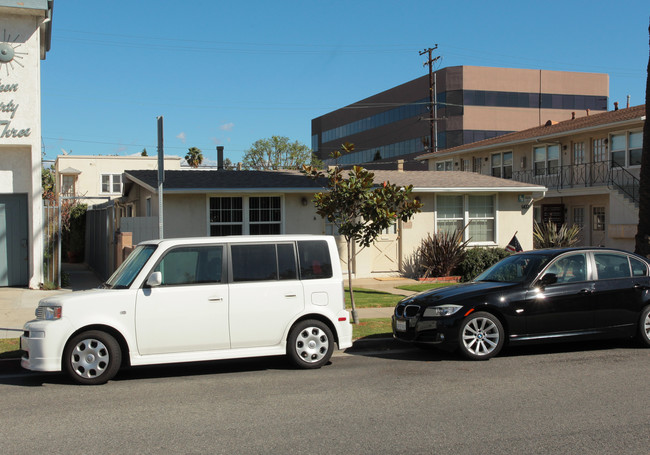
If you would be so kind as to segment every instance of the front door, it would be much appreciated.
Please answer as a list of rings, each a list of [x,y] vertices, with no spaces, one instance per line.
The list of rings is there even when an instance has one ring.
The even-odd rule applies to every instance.
[[[589,279],[586,255],[583,253],[562,256],[549,266],[544,274],[553,273],[558,281],[554,283],[530,292],[525,312],[527,333],[531,335],[549,336],[555,333],[560,334],[583,331],[593,329],[595,322],[593,309],[594,305],[594,282]]]
[[[29,276],[28,225],[27,196],[22,194],[12,194],[10,195],[0,195],[0,286],[28,286]]]
[[[175,248],[167,252],[155,268],[162,276],[162,285],[151,288],[145,288],[138,290],[136,306],[136,329],[138,349],[141,355],[161,354],[222,349],[228,349],[230,345],[229,320],[229,299],[228,284],[223,280],[224,270],[223,246],[204,245]]]

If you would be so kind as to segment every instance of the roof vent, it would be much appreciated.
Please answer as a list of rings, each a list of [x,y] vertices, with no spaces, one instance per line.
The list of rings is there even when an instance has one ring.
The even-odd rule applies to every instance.
[[[549,120],[545,123],[545,126],[550,126],[554,125],[558,123],[557,121]]]

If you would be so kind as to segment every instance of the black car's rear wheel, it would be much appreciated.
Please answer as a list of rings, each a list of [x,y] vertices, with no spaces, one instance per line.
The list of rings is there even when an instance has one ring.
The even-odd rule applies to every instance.
[[[472,360],[486,360],[493,357],[499,353],[504,343],[505,332],[501,323],[494,315],[486,312],[476,312],[469,315],[461,324],[459,335],[459,346],[461,351],[464,356]]]
[[[650,304],[642,312],[639,323],[638,334],[638,338],[641,343],[646,347],[650,347]]]

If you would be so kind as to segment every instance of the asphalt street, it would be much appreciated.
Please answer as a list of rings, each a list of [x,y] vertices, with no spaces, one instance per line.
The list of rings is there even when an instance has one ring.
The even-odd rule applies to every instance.
[[[412,349],[399,343],[388,349],[357,349],[333,356],[331,363],[317,371],[291,369],[282,357],[141,368],[121,371],[115,379],[102,387],[73,386],[63,375],[12,371],[0,373],[0,423],[3,454],[42,453],[253,453],[456,454],[463,453],[646,454],[650,445],[650,400],[647,389],[650,366],[650,350],[641,349],[628,342],[608,342],[513,348],[486,362],[468,362],[450,354]]]

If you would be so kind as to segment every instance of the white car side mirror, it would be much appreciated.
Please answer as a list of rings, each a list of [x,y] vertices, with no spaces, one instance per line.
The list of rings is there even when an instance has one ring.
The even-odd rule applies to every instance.
[[[148,286],[153,287],[160,286],[162,283],[162,275],[160,271],[156,271],[151,274],[148,279],[146,283]]]

